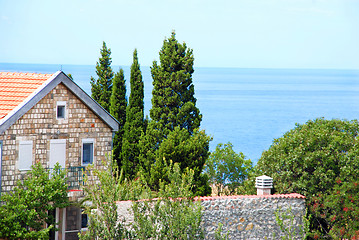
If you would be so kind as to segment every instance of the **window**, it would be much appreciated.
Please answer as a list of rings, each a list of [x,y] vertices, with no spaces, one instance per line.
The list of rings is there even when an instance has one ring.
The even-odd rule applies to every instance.
[[[57,104],[57,109],[56,113],[57,115],[57,119],[65,119],[66,117],[66,102],[62,101],[58,101]]]
[[[94,152],[94,148],[93,139],[83,139],[82,144],[82,164],[84,165],[93,164]]]
[[[65,168],[66,164],[66,139],[51,139],[50,142],[50,153],[49,168],[52,169],[53,169],[57,162],[59,163],[62,168]]]
[[[21,170],[30,170],[33,160],[33,152],[32,154],[33,142],[31,141],[20,141],[19,144],[18,164],[18,169]]]

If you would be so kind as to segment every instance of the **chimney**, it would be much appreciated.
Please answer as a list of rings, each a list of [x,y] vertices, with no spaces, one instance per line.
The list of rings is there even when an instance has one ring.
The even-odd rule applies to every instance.
[[[271,190],[273,187],[273,178],[263,175],[259,177],[256,177],[256,181],[257,195],[269,195],[271,194]]]

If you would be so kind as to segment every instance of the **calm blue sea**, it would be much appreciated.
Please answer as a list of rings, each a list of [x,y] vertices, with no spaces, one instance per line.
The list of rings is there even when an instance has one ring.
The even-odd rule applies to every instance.
[[[286,132],[294,127],[296,123],[304,123],[308,120],[320,117],[346,119],[350,120],[359,118],[359,70],[325,70],[269,69],[212,68],[196,68],[193,78],[196,93],[197,105],[203,115],[202,127],[212,137],[211,150],[219,143],[232,142],[236,151],[242,152],[256,163],[263,151],[269,148],[274,138],[279,138]],[[90,95],[90,77],[95,75],[95,66],[87,65],[58,65],[36,64],[22,64],[0,63],[0,71],[36,72],[41,73],[52,73],[61,69],[66,73],[71,73],[76,83]],[[152,81],[149,67],[141,67],[145,86],[145,110],[148,115],[151,104]],[[129,82],[129,66],[123,66],[127,82]],[[114,70],[118,72],[119,66],[113,66]]]

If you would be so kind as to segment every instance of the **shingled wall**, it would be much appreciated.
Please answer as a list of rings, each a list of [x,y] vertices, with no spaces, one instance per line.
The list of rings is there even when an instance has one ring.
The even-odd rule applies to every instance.
[[[12,125],[2,134],[0,134],[0,141],[2,141],[2,192],[11,191],[17,181],[23,177],[26,171],[18,171],[18,162],[19,141],[29,140],[33,141],[33,151],[34,161],[40,161],[44,167],[48,167],[49,152],[51,139],[66,139],[67,150],[66,154],[67,158],[65,168],[81,166],[81,143],[82,139],[89,138],[94,139],[94,165],[101,168],[102,161],[106,160],[106,155],[111,153],[112,145],[112,131],[108,125],[96,115],[77,97],[63,84],[59,84],[49,93]],[[56,119],[56,115],[57,101],[66,101],[67,117],[64,119]]]

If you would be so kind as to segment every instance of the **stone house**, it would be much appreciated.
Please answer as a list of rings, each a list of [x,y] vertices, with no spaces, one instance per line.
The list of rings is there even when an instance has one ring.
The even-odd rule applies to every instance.
[[[51,169],[57,162],[64,168],[68,170],[69,197],[75,201],[82,197],[81,184],[83,173],[87,165],[92,164],[98,168],[102,168],[102,162],[106,160],[112,149],[112,139],[119,126],[118,122],[64,73],[60,71],[52,74],[18,73],[0,72],[0,194],[11,191],[19,179],[20,181],[35,162],[41,162],[44,167]],[[59,230],[51,239],[76,239],[77,234],[81,229],[82,216],[81,209],[73,206],[65,209],[56,209],[56,218],[59,223]]]

